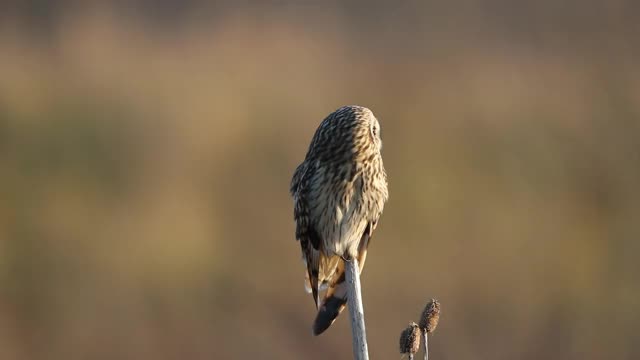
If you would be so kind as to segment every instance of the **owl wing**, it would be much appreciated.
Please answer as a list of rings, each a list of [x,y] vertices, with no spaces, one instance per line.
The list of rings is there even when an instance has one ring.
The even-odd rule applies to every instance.
[[[319,273],[321,257],[320,249],[322,242],[318,233],[312,223],[309,214],[309,206],[306,197],[311,172],[306,163],[302,163],[296,170],[292,179],[291,187],[290,191],[294,199],[294,219],[296,223],[296,239],[300,242],[303,259],[306,264],[307,270],[307,276],[316,307],[318,306],[319,300]]]

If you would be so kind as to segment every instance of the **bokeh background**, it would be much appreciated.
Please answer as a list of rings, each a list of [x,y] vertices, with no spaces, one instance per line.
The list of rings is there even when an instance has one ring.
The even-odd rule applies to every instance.
[[[312,298],[303,291],[303,267],[294,234],[289,181],[321,119],[342,104],[370,106],[381,122],[391,197],[372,243],[362,281],[371,358],[396,359],[399,330],[416,318],[429,297],[442,301],[441,324],[430,342],[432,359],[640,359],[640,351],[640,81],[640,6],[635,1],[505,1],[501,0],[304,2],[292,1],[64,1],[4,0],[0,6],[0,359],[348,359],[352,356],[348,321],[344,315],[322,337],[311,337],[310,328],[315,312]]]

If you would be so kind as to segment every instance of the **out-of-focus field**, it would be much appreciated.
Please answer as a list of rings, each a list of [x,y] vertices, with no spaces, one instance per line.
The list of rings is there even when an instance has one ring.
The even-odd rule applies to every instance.
[[[432,359],[640,359],[640,61],[638,6],[629,1],[510,2],[458,0],[446,3],[385,4],[376,2],[310,4],[210,5],[135,1],[128,7],[107,2],[54,2],[48,6],[9,2],[0,16],[0,359],[351,359],[350,327],[343,315],[326,334],[313,339],[310,328],[315,312],[312,297],[304,292],[300,251],[294,237],[289,181],[321,119],[339,106],[353,103],[370,107],[380,120],[391,197],[372,243],[362,281],[370,352],[373,359],[396,359],[399,330],[417,317],[428,297],[442,302],[441,324],[430,342]]]

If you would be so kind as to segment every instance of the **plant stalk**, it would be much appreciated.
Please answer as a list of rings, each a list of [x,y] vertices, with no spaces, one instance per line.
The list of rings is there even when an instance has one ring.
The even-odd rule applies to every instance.
[[[355,360],[368,360],[368,348],[366,338],[366,333],[362,300],[360,280],[358,260],[355,258],[345,262],[346,280],[348,284],[348,307],[350,316],[352,332],[353,350]]]
[[[428,360],[429,357],[428,352],[428,332],[425,330],[422,331],[423,336],[424,350],[424,360]]]

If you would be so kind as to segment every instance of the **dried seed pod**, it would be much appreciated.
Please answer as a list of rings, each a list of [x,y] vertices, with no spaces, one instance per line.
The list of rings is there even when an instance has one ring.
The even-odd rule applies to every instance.
[[[421,330],[430,333],[434,332],[438,324],[440,313],[440,303],[435,299],[431,299],[426,305],[423,311],[419,320],[419,326]]]
[[[412,359],[414,354],[418,352],[420,345],[420,331],[419,326],[414,322],[412,322],[401,332],[399,344],[401,354],[409,354],[409,358]]]

